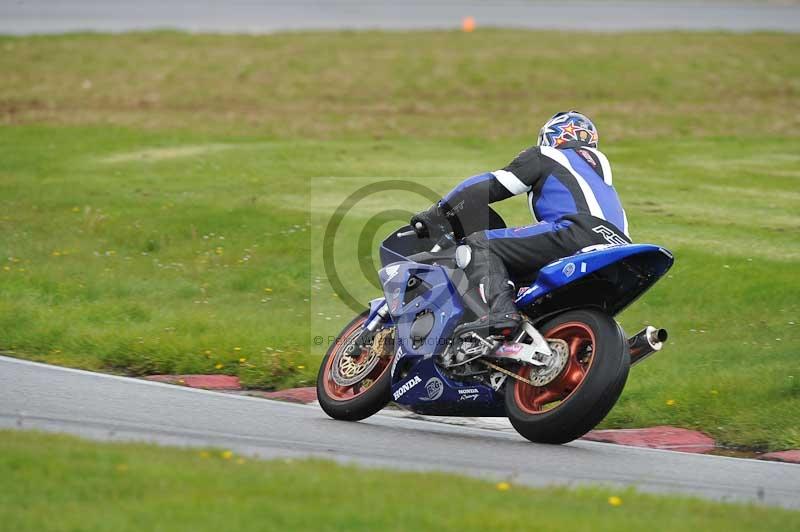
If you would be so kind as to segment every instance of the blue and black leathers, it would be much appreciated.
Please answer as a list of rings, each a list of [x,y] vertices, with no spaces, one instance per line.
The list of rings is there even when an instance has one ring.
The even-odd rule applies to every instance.
[[[470,177],[455,187],[442,201],[442,209],[453,216],[482,216],[489,204],[523,193],[527,194],[529,207],[536,222],[560,222],[565,216],[578,215],[588,215],[610,222],[618,230],[627,235],[627,220],[619,198],[612,184],[612,174],[610,164],[604,154],[596,149],[583,146],[577,142],[565,144],[558,148],[543,146],[532,147],[522,152],[507,166],[501,170]]]
[[[451,224],[470,228],[466,241],[472,250],[472,260],[465,269],[473,286],[479,286],[484,300],[489,305],[491,315],[502,322],[505,315],[514,318],[513,289],[508,282],[509,277],[522,281],[530,279],[543,266],[554,260],[572,254],[585,247],[598,244],[622,244],[630,242],[626,215],[613,185],[610,164],[604,154],[579,142],[568,142],[558,147],[536,146],[525,150],[503,169],[471,177],[456,186],[440,203],[427,213],[429,217],[445,215]],[[497,228],[492,226],[490,204],[523,193],[527,194],[529,208],[534,218],[534,224],[513,228]]]
[[[468,242],[475,247],[485,247],[497,254],[515,278],[529,275],[553,260],[573,253],[586,246],[596,244],[629,242],[627,217],[612,183],[612,173],[610,163],[602,152],[576,143],[568,143],[559,148],[547,147],[532,147],[522,152],[504,169],[469,178],[453,189],[442,201],[442,210],[458,218],[480,218],[486,211],[489,204],[523,193],[527,194],[529,207],[536,223],[526,226],[507,229],[490,229],[476,232],[468,237]]]

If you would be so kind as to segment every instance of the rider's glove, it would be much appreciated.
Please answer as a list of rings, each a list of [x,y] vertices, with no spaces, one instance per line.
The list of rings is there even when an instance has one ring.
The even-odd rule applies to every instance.
[[[417,230],[417,234],[422,238],[427,237],[433,240],[439,240],[447,231],[448,221],[438,201],[428,209],[413,216],[410,221],[410,225],[416,230],[415,225],[420,222],[423,226],[421,230]]]

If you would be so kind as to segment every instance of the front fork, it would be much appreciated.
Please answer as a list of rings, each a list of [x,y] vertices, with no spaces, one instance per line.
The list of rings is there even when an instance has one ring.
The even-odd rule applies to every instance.
[[[378,309],[369,321],[366,322],[359,335],[344,349],[344,354],[348,356],[359,355],[363,350],[371,345],[376,332],[382,324],[386,321],[390,314],[389,313],[388,303],[384,302]]]

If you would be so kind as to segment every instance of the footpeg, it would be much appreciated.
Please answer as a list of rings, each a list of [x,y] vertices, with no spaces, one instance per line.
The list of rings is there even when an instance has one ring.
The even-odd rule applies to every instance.
[[[466,364],[481,357],[486,356],[494,351],[501,345],[499,341],[491,337],[485,338],[474,332],[468,332],[458,337],[454,343],[455,349],[455,356],[449,360],[448,366],[458,366]]]
[[[504,360],[512,360],[526,364],[530,366],[530,373],[527,382],[534,386],[545,386],[554,380],[563,370],[567,366],[569,350],[565,340],[555,339],[546,340],[530,322],[526,320],[522,325],[524,331],[532,340],[531,344],[515,342],[503,344],[486,357],[487,359]]]
[[[526,344],[513,342],[509,342],[501,345],[491,353],[487,355],[487,358],[517,361],[537,367],[547,367],[547,363],[536,358],[538,352],[533,344]]]

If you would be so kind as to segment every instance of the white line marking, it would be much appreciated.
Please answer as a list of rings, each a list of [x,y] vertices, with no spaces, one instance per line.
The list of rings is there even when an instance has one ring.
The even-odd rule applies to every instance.
[[[110,379],[119,381],[163,388],[175,391],[180,390],[185,392],[209,395],[220,397],[234,398],[242,400],[258,401],[262,402],[268,399],[236,394],[218,392],[216,391],[193,388],[135,378],[95,372],[84,370],[51,365],[43,363],[14,358],[0,355],[0,363],[4,362],[49,369],[53,370],[105,379]],[[309,408],[309,405],[280,401],[272,401],[294,407]]]

